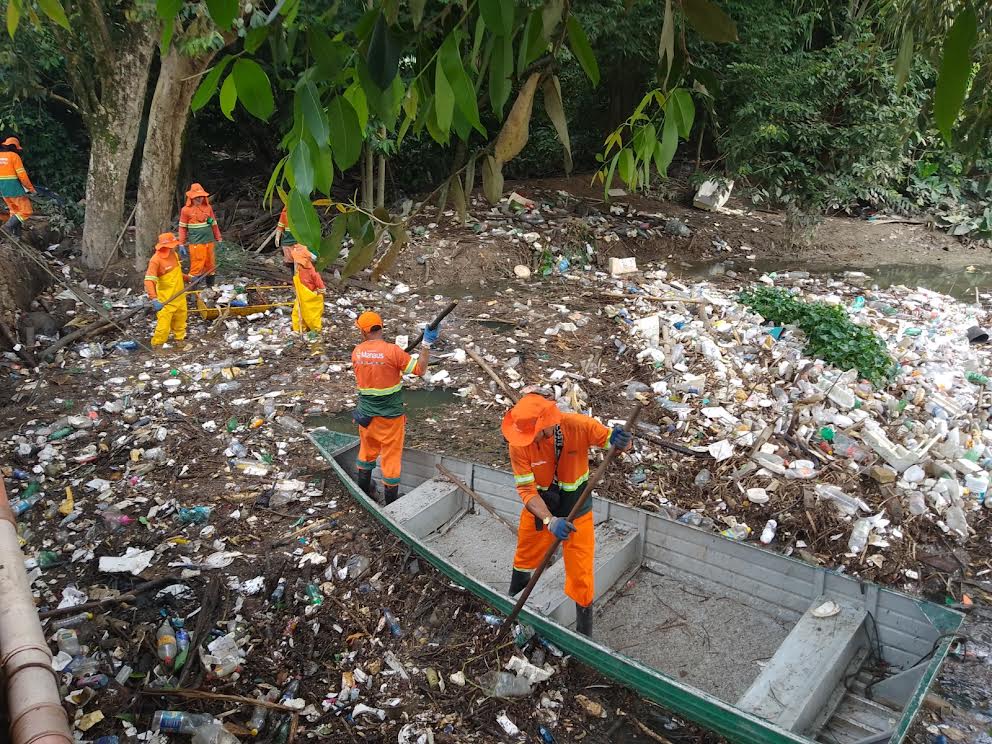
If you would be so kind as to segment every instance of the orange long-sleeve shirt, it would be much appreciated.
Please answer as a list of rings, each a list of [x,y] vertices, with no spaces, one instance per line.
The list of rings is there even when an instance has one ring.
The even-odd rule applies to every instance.
[[[157,290],[158,278],[167,274],[177,266],[181,266],[177,252],[173,250],[164,251],[156,250],[149,261],[144,279],[145,290],[150,299],[158,299],[165,300],[169,297],[159,298]],[[184,273],[183,278],[188,281],[189,276]]]
[[[326,287],[320,275],[313,266],[306,267],[297,263],[296,271],[303,285],[314,292]]]
[[[12,197],[35,192],[35,188],[29,178],[19,154],[12,151],[1,151],[0,156],[0,196]]]
[[[557,468],[557,479],[562,491],[574,491],[586,483],[590,475],[588,451],[592,447],[609,447],[610,429],[592,418],[581,414],[563,413],[560,426],[563,439],[563,445]],[[555,478],[555,437],[548,437],[524,447],[510,446],[509,451],[512,468],[518,493],[525,504],[538,495],[538,490],[546,490]]]
[[[180,213],[178,239],[183,243],[202,244],[221,241],[221,235],[212,206],[208,204],[200,205],[183,206]]]

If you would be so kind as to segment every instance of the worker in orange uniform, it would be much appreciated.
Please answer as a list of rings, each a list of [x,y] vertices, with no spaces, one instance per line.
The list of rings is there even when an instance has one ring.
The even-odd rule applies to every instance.
[[[561,412],[554,401],[535,393],[527,393],[504,417],[501,429],[509,445],[509,453],[517,490],[524,503],[519,522],[517,543],[509,591],[511,597],[525,588],[555,538],[562,540],[565,571],[565,594],[576,602],[576,631],[591,637],[593,616],[595,543],[593,525],[592,500],[588,499],[572,523],[565,519],[582,494],[590,475],[588,453],[589,448],[614,446],[625,451],[632,447],[632,435],[619,426],[610,429],[588,416]]]
[[[22,224],[26,221],[33,211],[30,199],[26,194],[34,194],[36,191],[25,170],[20,156],[21,146],[18,139],[14,137],[8,137],[0,146],[0,193],[9,212],[9,217],[3,227],[10,233],[16,235],[20,233]]]
[[[151,343],[153,349],[161,347],[168,339],[171,331],[178,343],[185,339],[188,313],[186,295],[182,294],[166,304],[162,304],[184,289],[184,279],[188,280],[189,276],[183,273],[177,250],[180,243],[173,233],[164,233],[159,235],[154,254],[150,258],[144,279],[145,289],[153,307],[157,313],[157,320]]]
[[[291,255],[295,264],[294,285],[297,298],[292,311],[292,328],[294,332],[310,331],[320,333],[322,326],[322,318],[324,307],[324,298],[325,286],[322,278],[313,265],[313,255],[307,247],[297,243],[292,248]]]
[[[213,209],[209,202],[209,195],[199,183],[193,183],[186,193],[186,202],[180,213],[179,226],[180,253],[185,254],[187,247],[190,260],[190,276],[194,278],[207,274],[206,285],[213,287],[216,268],[215,243],[222,240]]]
[[[439,336],[439,328],[425,328],[423,336],[424,352],[419,356],[412,356],[395,344],[386,342],[383,337],[383,321],[377,313],[368,311],[360,315],[356,322],[364,340],[353,350],[352,361],[359,394],[359,403],[352,415],[359,427],[360,445],[357,465],[359,486],[372,497],[375,491],[371,478],[377,459],[381,457],[384,502],[388,505],[398,499],[405,428],[405,419],[402,392],[402,376],[408,374],[423,375],[427,369],[430,349]]]
[[[295,237],[289,228],[287,208],[283,207],[279,216],[275,236],[275,243],[282,250],[284,266],[286,265],[291,275],[295,276],[296,272],[292,252],[293,247],[297,244]]]

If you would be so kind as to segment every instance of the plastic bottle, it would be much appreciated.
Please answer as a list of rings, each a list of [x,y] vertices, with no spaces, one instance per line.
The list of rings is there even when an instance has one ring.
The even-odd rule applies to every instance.
[[[984,470],[977,473],[967,475],[965,479],[965,485],[976,498],[979,504],[985,503],[985,495],[989,487],[989,475]]]
[[[277,585],[270,596],[270,603],[277,604],[284,598],[286,587],[286,578],[279,578]]]
[[[60,651],[74,657],[82,653],[81,645],[79,642],[77,633],[74,629],[66,628],[61,628],[55,634],[55,641]]]
[[[37,565],[43,569],[62,563],[61,557],[57,552],[48,550],[49,551],[40,551],[36,556]]]
[[[252,715],[246,726],[251,732],[253,736],[258,736],[263,729],[268,715],[269,709],[260,705],[254,707]],[[271,703],[274,703],[279,696],[279,690],[273,689],[264,695],[259,695],[259,700]]]
[[[166,667],[172,667],[178,650],[178,644],[172,627],[167,618],[162,623],[157,632],[157,652],[159,659],[163,662]]]
[[[319,606],[323,604],[324,598],[316,584],[312,583],[309,583],[304,590],[310,604],[315,606]]]
[[[183,711],[171,711],[159,710],[154,713],[151,730],[169,733],[176,733],[190,735],[194,733],[197,727],[204,726],[213,722],[214,718],[209,714],[200,714]]]
[[[860,463],[868,459],[870,453],[860,443],[842,432],[838,431],[833,434],[832,446],[834,454]]]
[[[777,528],[777,521],[773,519],[768,519],[760,537],[760,542],[763,544],[770,544],[774,539]]]
[[[912,515],[921,515],[927,513],[927,508],[924,496],[921,492],[917,491],[910,492],[909,501],[909,510]]]
[[[299,433],[304,431],[304,425],[299,421],[289,416],[280,416],[276,418],[276,423],[289,432]]]
[[[27,511],[41,500],[44,494],[39,491],[39,485],[37,481],[32,481],[27,487],[21,497],[20,497],[9,503],[16,518]]]
[[[871,530],[871,522],[865,519],[859,519],[854,523],[848,545],[850,553],[859,554],[865,549]]]
[[[948,527],[960,537],[968,537],[968,531],[967,522],[963,510],[958,505],[953,505],[948,508],[944,514],[944,520]]]
[[[976,371],[967,371],[964,376],[968,382],[978,385],[985,386],[989,384],[989,377]]]
[[[350,556],[346,564],[347,578],[357,578],[364,574],[370,567],[370,562],[368,558],[362,555],[355,554]]]
[[[398,620],[392,612],[386,607],[383,611],[383,615],[386,623],[392,635],[396,637],[400,637],[403,635],[403,631]]]
[[[99,664],[96,659],[86,656],[81,655],[73,657],[67,668],[75,677],[83,677],[97,672],[99,668]]]
[[[94,618],[93,613],[87,612],[81,612],[52,622],[51,627],[56,630],[76,627]]]
[[[532,685],[528,679],[506,671],[494,671],[482,675],[479,680],[483,688],[490,696],[507,698],[524,697],[532,693]]]
[[[174,668],[178,670],[182,668],[186,662],[190,645],[190,634],[185,630],[182,619],[173,619],[172,623],[175,630],[175,634],[177,645],[177,654],[174,664]]]
[[[237,737],[226,730],[221,723],[212,722],[204,725],[199,726],[194,730],[191,744],[240,744],[240,740]]]

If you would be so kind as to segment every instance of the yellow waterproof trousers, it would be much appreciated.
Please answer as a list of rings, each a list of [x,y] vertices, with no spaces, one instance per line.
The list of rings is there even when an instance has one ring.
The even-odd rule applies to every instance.
[[[293,280],[296,293],[296,301],[293,306],[292,315],[292,328],[294,332],[310,330],[319,332],[322,328],[322,318],[324,307],[324,300],[322,295],[311,290],[302,283],[297,274]]]
[[[188,313],[187,296],[184,293],[164,306],[156,315],[157,320],[151,343],[153,347],[160,346],[167,341],[171,332],[177,341],[185,340]],[[169,298],[184,288],[181,266],[177,265],[174,269],[157,279],[156,294],[160,301]]]

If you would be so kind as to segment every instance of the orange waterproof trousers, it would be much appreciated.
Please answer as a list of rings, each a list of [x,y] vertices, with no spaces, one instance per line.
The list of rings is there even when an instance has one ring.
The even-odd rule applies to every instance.
[[[12,197],[2,197],[11,216],[16,216],[23,224],[33,212],[33,208],[29,197],[25,196],[16,196]]]
[[[359,427],[360,445],[357,466],[360,470],[373,470],[377,459],[381,458],[382,483],[386,486],[399,485],[400,481],[402,455],[404,442],[406,416],[388,418],[375,416],[367,427]]]
[[[204,244],[190,244],[188,247],[190,259],[190,269],[189,273],[191,277],[197,277],[203,275],[211,275],[216,272],[215,245],[213,242]]]
[[[562,544],[566,578],[565,583],[565,594],[583,607],[591,605],[594,598],[594,566],[595,544],[592,511],[574,519],[575,531]],[[537,569],[548,549],[556,539],[547,527],[537,531],[535,516],[524,507],[521,513],[518,529],[518,538],[513,567],[517,571],[531,572]]]

